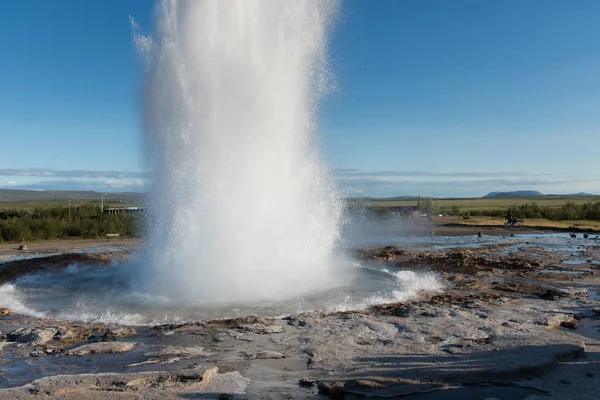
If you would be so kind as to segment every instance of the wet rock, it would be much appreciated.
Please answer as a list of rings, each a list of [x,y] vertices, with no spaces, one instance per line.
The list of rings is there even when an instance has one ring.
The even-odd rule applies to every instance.
[[[561,290],[550,288],[540,292],[536,295],[542,299],[545,300],[549,300],[553,301],[558,299],[562,297],[567,297],[568,295],[569,294]]]
[[[577,329],[578,323],[577,319],[572,315],[568,315],[560,314],[551,318],[547,323],[548,327],[552,329],[557,329],[563,327],[574,330]]]
[[[77,355],[82,356],[82,355],[105,354],[112,354],[123,353],[131,350],[135,347],[135,343],[131,342],[114,341],[112,342],[100,342],[82,345],[68,351],[64,354],[71,355]]]
[[[249,325],[256,324],[265,326],[274,325],[275,320],[271,318],[256,316],[247,316],[233,319],[215,320],[206,322],[209,325],[213,325],[229,327],[236,327],[244,325]]]
[[[255,339],[252,336],[235,330],[229,330],[228,329],[227,334],[237,340],[248,341],[246,342],[251,342]]]
[[[8,340],[20,343],[26,343],[33,346],[42,346],[55,349],[63,349],[70,346],[78,344],[89,339],[93,334],[93,329],[87,326],[80,326],[58,326],[34,328],[20,328],[12,332],[8,336]]]
[[[40,346],[44,345],[53,340],[54,337],[58,331],[56,328],[37,328],[33,329],[27,328],[20,328],[8,334],[8,339],[20,343],[25,343],[29,344],[33,346]]]
[[[410,306],[403,303],[390,303],[388,304],[384,304],[378,305],[373,307],[373,310],[380,313],[384,315],[400,317],[408,317],[410,314],[412,309]]]
[[[103,335],[102,339],[106,341],[112,341],[136,335],[137,333],[135,329],[131,327],[119,327],[109,331]]]
[[[296,316],[289,316],[282,319],[287,320],[287,324],[292,326],[299,327],[307,327],[307,323],[305,319],[300,315]]]
[[[20,245],[18,248],[18,250],[23,251],[27,251],[28,249],[28,247],[24,244]]]
[[[272,351],[266,350],[267,351],[262,351],[257,353],[242,351],[244,352],[240,352],[249,359],[282,359],[287,357],[281,353],[276,351]]]
[[[392,262],[396,260],[401,256],[405,255],[406,251],[401,249],[396,246],[386,246],[382,248],[370,249],[360,249],[359,254],[360,258],[366,260],[371,260],[383,262]]]
[[[574,233],[571,233],[570,236],[571,238],[575,238],[578,236]]]
[[[315,380],[308,378],[300,378],[298,382],[299,385],[305,387],[310,387],[314,385],[315,384]]]
[[[183,358],[204,357],[208,357],[214,355],[213,353],[206,352],[203,347],[187,347],[173,346],[169,346],[159,349],[161,350],[145,353],[144,355],[145,357],[156,358],[165,358],[176,357]]]
[[[13,314],[12,310],[8,308],[2,307],[0,307],[0,316],[9,316]]]
[[[284,332],[283,326],[275,325],[251,324],[245,324],[235,328],[241,330],[250,332],[258,334],[267,334],[280,333]]]
[[[317,381],[318,389],[318,394],[325,395],[332,399],[343,399],[345,396],[344,381]]]
[[[256,358],[259,359],[282,359],[287,357],[283,354],[279,352],[275,351],[270,351],[266,350],[268,351],[263,351],[256,354]]]
[[[583,236],[584,239],[588,239],[589,237],[590,236],[586,233],[584,233]]]

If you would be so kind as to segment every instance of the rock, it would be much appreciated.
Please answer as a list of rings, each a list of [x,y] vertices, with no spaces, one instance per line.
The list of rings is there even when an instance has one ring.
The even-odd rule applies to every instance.
[[[373,260],[383,262],[391,262],[406,254],[406,251],[401,249],[396,246],[390,246],[392,245],[381,248],[371,249],[362,249],[359,251],[359,255],[362,259],[369,260]]]
[[[540,299],[553,301],[558,299],[559,298],[569,296],[567,295],[569,294],[564,291],[551,288],[549,288],[537,294]]]
[[[585,373],[586,377],[589,377],[592,378],[596,376],[592,373],[588,372]]]
[[[156,364],[160,362],[160,360],[148,360],[142,362],[125,365],[126,368],[131,368],[143,365],[154,364]]]
[[[583,236],[584,239],[588,239],[589,235],[586,233],[584,233]]]
[[[203,347],[187,347],[173,346],[169,346],[161,349],[157,351],[145,353],[144,356],[146,357],[155,358],[178,357],[182,358],[203,357],[207,357],[215,354],[211,353],[205,352]]]
[[[570,236],[571,238],[575,238],[578,236],[574,233],[571,233]]]
[[[248,341],[246,342],[251,342],[255,339],[253,337],[247,334],[242,333],[234,330],[229,330],[228,329],[227,334],[237,340]]]
[[[103,340],[108,341],[112,341],[127,337],[136,335],[137,333],[135,329],[131,327],[118,327],[107,332],[102,338]]]
[[[28,249],[29,248],[25,245],[23,244],[19,246],[18,249],[18,250],[23,251],[27,251]]]
[[[557,329],[563,327],[574,330],[577,329],[578,324],[577,320],[574,316],[570,315],[559,314],[550,319],[547,323],[548,327],[552,329]]]
[[[20,343],[25,343],[29,344],[33,346],[40,346],[44,345],[53,340],[58,331],[59,330],[55,328],[52,327],[48,328],[37,328],[33,329],[27,328],[20,328],[12,332],[8,336],[8,338],[13,341]]]
[[[315,382],[313,379],[307,378],[303,378],[299,380],[298,384],[301,386],[308,387],[313,386]]]
[[[245,324],[235,328],[250,332],[258,334],[267,334],[280,333],[284,332],[283,326],[275,325],[251,324]]]
[[[225,393],[223,393],[219,395],[218,399],[221,400],[233,400],[233,395]]]
[[[132,350],[136,344],[132,342],[114,341],[112,342],[100,342],[82,345],[70,350],[65,353],[67,355],[79,355],[106,354],[110,354],[123,353]]]
[[[327,395],[331,399],[343,399],[345,396],[344,382],[336,381],[317,381],[318,389],[318,393],[322,395]]]
[[[286,356],[279,352],[266,350],[268,351],[263,351],[256,353],[252,352],[242,351],[241,353],[249,359],[282,359]]]
[[[479,238],[482,238],[483,235],[481,231],[479,231],[477,235]]]
[[[0,307],[0,316],[8,316],[13,314],[12,310],[8,309],[10,308]]]
[[[258,353],[256,356],[257,359],[281,359],[286,358],[284,357],[286,356],[279,352],[275,351],[270,351],[266,350],[268,351],[263,351]]]

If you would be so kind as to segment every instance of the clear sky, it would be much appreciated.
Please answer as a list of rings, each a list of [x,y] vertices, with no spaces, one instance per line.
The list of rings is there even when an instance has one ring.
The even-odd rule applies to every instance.
[[[381,0],[375,1],[345,0],[330,47],[332,69],[337,88],[324,103],[320,114],[324,154],[338,181],[349,195],[391,196],[409,194],[439,196],[479,196],[491,191],[531,189],[549,193],[600,192],[600,2],[595,0],[484,0]],[[0,2],[0,188],[79,189],[105,191],[143,190],[146,177],[142,165],[142,135],[139,112],[140,69],[131,38],[130,14],[144,28],[152,27],[152,0],[55,1],[23,0]]]

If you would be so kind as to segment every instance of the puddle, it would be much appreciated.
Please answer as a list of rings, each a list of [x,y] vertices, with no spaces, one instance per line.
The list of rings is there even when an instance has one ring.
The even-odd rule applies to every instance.
[[[586,319],[579,320],[577,330],[572,330],[562,327],[558,329],[564,331],[578,334],[584,337],[596,340],[600,340],[600,321],[597,319]]]
[[[586,264],[587,262],[587,260],[577,259],[572,259],[570,260],[562,260],[562,263],[568,265],[577,265]]]
[[[585,271],[581,271],[563,270],[557,270],[549,269],[545,269],[538,272],[539,273],[560,274],[575,275],[581,275],[585,273]]]
[[[537,398],[546,397],[546,393],[533,388],[529,388],[514,386],[495,386],[491,385],[489,386],[468,387],[463,389],[445,390],[441,390],[428,393],[413,394],[406,397],[412,400],[479,400],[484,399],[507,400],[519,400],[534,396]],[[359,397],[349,395],[345,399],[359,399]],[[360,399],[375,399],[375,397],[360,397]],[[396,398],[405,398],[403,397],[393,397]]]

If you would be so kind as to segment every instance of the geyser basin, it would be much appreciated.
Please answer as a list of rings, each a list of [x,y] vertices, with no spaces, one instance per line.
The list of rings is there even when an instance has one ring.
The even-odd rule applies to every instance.
[[[9,307],[14,311],[26,315],[87,322],[119,323],[129,325],[146,325],[243,316],[253,314],[273,317],[313,310],[334,311],[360,309],[375,304],[411,299],[421,290],[437,290],[441,288],[441,282],[435,275],[401,270],[380,264],[362,264],[355,262],[344,267],[354,270],[354,277],[347,285],[323,291],[317,291],[279,301],[259,300],[252,302],[240,302],[233,300],[229,302],[211,303],[193,302],[181,303],[160,295],[153,295],[131,290],[123,276],[124,268],[120,266],[106,267],[85,267],[71,266],[62,271],[49,272],[24,276],[11,283],[0,286],[0,306]]]

